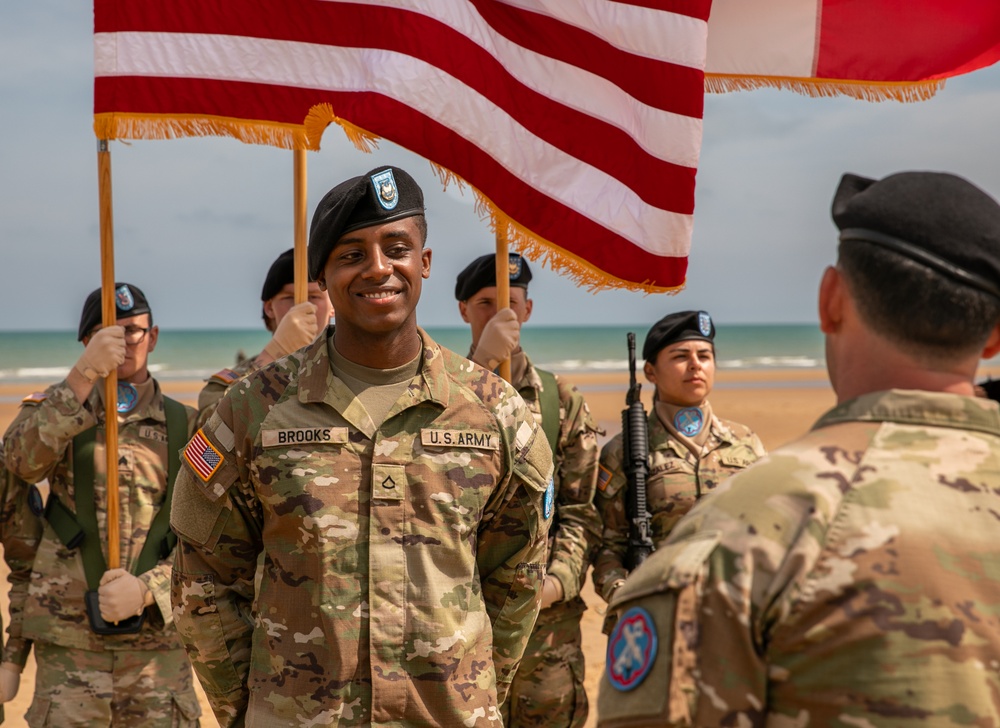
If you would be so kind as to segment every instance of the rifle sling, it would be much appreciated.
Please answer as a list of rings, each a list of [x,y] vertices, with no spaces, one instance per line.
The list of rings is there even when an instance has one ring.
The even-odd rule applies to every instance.
[[[559,398],[558,385],[554,374],[547,371],[534,368],[542,383],[542,388],[539,394],[539,402],[542,418],[542,428],[551,449],[553,460],[555,460],[560,426],[559,407],[560,403]]]

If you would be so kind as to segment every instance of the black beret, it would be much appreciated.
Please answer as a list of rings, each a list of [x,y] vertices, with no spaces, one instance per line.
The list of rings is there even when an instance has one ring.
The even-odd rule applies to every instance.
[[[118,282],[115,286],[114,296],[116,307],[116,319],[126,318],[152,312],[143,291],[133,284]],[[95,327],[102,323],[102,310],[101,293],[103,289],[99,288],[89,294],[84,304],[81,316],[78,334],[78,341],[82,341],[85,336]]]
[[[959,282],[1000,297],[1000,205],[986,193],[966,180],[951,174],[935,172],[902,172],[877,181],[851,174],[843,175],[832,204],[832,217],[840,232],[840,242],[860,241],[886,248],[948,276]]]
[[[643,359],[649,362],[653,362],[660,351],[667,346],[684,340],[703,340],[714,344],[715,329],[714,324],[709,314],[704,311],[682,311],[665,316],[653,325],[647,334],[643,347],[642,353]]]
[[[343,234],[359,229],[425,213],[422,190],[410,175],[399,167],[383,166],[370,171],[365,175],[351,178],[337,185],[326,194],[317,206],[312,219],[308,248],[310,277],[317,280],[334,246]]]
[[[294,249],[289,249],[278,256],[269,269],[264,282],[261,294],[261,301],[266,302],[279,293],[285,286],[294,282]]]
[[[472,261],[457,277],[455,291],[456,300],[461,301],[467,300],[481,289],[487,287],[496,286],[496,268],[495,263],[496,257],[495,253],[481,256]],[[510,286],[515,287],[527,288],[528,284],[533,277],[527,261],[518,253],[509,253],[509,260],[508,267]]]

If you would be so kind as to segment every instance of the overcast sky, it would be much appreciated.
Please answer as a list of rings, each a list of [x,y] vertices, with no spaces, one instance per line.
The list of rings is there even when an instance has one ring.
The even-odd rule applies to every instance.
[[[605,291],[592,294],[534,265],[535,324],[648,324],[673,309],[704,308],[722,323],[814,323],[816,286],[824,266],[833,261],[836,233],[829,216],[830,199],[843,171],[878,177],[906,169],[943,169],[966,177],[992,194],[1000,197],[1000,166],[995,159],[1000,114],[1000,66],[951,80],[934,100],[913,104],[806,98],[789,92],[759,91],[707,96],[687,289],[675,296]],[[92,4],[83,1],[11,0],[0,4],[0,330],[75,329],[84,296],[100,284],[96,143],[92,128]],[[253,328],[259,324],[259,292],[267,268],[276,255],[292,245],[292,155],[290,151],[212,138],[113,143],[112,157],[117,278],[139,284],[151,300],[159,325],[168,328]],[[309,215],[322,195],[337,182],[387,162],[411,171],[425,191],[434,263],[417,315],[424,326],[460,325],[453,294],[455,274],[473,257],[493,250],[493,236],[474,212],[470,197],[443,191],[426,161],[384,141],[376,154],[358,153],[333,126],[324,135],[322,152],[309,154]]]

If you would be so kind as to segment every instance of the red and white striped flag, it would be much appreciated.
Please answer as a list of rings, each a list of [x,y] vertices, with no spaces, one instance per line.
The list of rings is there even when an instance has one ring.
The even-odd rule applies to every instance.
[[[287,147],[316,148],[326,124],[336,122],[360,145],[382,136],[430,159],[446,181],[456,176],[474,186],[483,211],[508,230],[512,245],[589,285],[668,291],[684,284],[694,209],[695,174],[701,145],[704,73],[710,0],[173,0],[95,0],[95,131],[100,138],[153,138],[213,134]]]
[[[944,79],[995,64],[1000,58],[1000,3],[996,0],[715,0],[710,15],[706,83],[711,92],[764,87],[788,88],[811,95],[847,95],[870,100],[918,100],[930,97],[944,84]]]

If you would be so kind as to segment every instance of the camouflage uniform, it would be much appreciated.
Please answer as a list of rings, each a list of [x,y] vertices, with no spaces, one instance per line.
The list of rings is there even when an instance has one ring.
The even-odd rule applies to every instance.
[[[586,605],[580,594],[593,553],[600,538],[600,523],[593,501],[597,470],[597,428],[582,396],[573,386],[556,376],[559,393],[559,430],[554,469],[555,503],[553,522],[549,540],[548,573],[554,575],[563,587],[563,599],[541,611],[503,709],[505,726],[583,727],[588,713],[580,623]],[[542,415],[539,396],[544,384],[526,356],[526,368],[515,385],[541,429]]]
[[[30,585],[24,602],[22,635],[34,643],[39,667],[34,701],[26,717],[30,726],[109,725],[113,713],[129,725],[196,725],[200,710],[193,689],[191,671],[172,621],[169,589],[172,557],[140,576],[156,599],[139,634],[103,636],[90,631],[84,603],[87,582],[79,549],[67,550],[46,522],[33,564]],[[44,396],[28,398],[6,434],[6,464],[11,471],[28,482],[50,481],[50,497],[57,496],[68,509],[74,509],[72,437],[104,421],[102,387],[97,385],[83,406],[65,381],[47,389]],[[119,417],[119,473],[122,568],[130,569],[142,550],[150,525],[166,494],[166,423],[162,393],[154,380],[151,397]],[[94,487],[101,544],[106,543],[105,455],[102,426],[96,433]],[[189,432],[196,412],[187,407]],[[52,655],[57,663],[46,667],[43,661]],[[138,665],[147,665],[137,685]],[[69,664],[79,669],[67,673]],[[102,678],[94,670],[108,672]]]
[[[599,701],[602,726],[692,725],[843,726],[1000,726],[1000,572],[996,567],[1000,482],[1000,411],[992,401],[939,393],[895,390],[869,394],[838,406],[823,416],[808,435],[733,478],[680,522],[668,542],[637,570],[615,596],[612,605],[634,628],[620,644],[609,643],[609,666],[617,665],[615,680],[633,682],[632,691],[614,690],[604,675]]]
[[[10,622],[7,628],[8,637],[4,646],[1,661],[15,664],[24,669],[31,648],[31,642],[22,636],[22,615],[31,572],[31,566],[42,530],[42,523],[30,510],[27,503],[28,485],[9,472],[4,464],[4,445],[0,439],[0,542],[3,546],[4,559],[10,570],[8,580],[10,584],[9,607]],[[3,706],[0,704],[0,723],[4,716]]]
[[[255,358],[243,358],[233,367],[220,370],[209,378],[199,394],[198,401],[198,413],[196,428],[202,428],[214,412],[219,402],[231,386],[241,378],[258,369],[255,363]]]
[[[327,336],[241,380],[223,399],[214,415],[186,448],[173,503],[172,522],[181,539],[174,576],[175,618],[211,703],[223,726],[404,725],[493,725],[538,613],[548,523],[543,514],[543,497],[552,471],[549,446],[518,395],[499,378],[435,343],[423,333],[422,368],[377,429],[350,389],[333,373],[328,345],[335,329],[329,327]],[[255,566],[264,551],[264,573],[255,613],[251,614]]]
[[[647,480],[647,506],[651,516],[651,538],[657,546],[669,535],[675,525],[703,494],[716,488],[720,482],[756,461],[766,453],[760,439],[746,426],[720,418],[713,414],[709,421],[710,431],[699,458],[670,434],[653,409],[647,416],[649,459],[649,472]],[[622,436],[620,432],[602,447],[595,503],[603,522],[603,539],[594,563],[593,578],[597,593],[607,602],[616,585],[629,575],[625,567],[629,528],[626,508],[628,492],[622,457]]]

